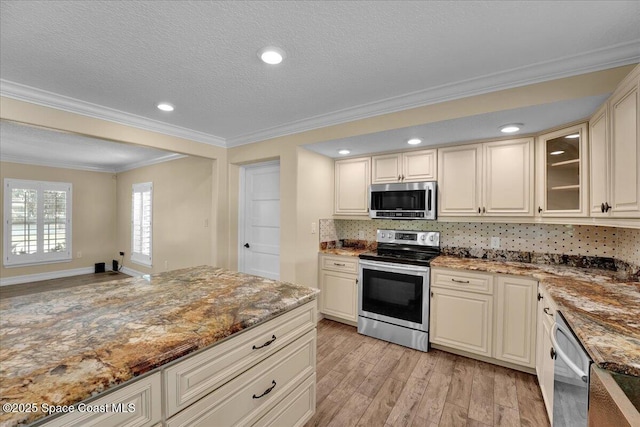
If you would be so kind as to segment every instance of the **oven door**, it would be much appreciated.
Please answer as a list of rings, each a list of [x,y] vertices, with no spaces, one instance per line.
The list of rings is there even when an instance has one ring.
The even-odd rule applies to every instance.
[[[359,316],[421,331],[428,332],[429,306],[429,267],[382,262],[366,260],[360,260],[360,267],[358,284],[359,298],[358,304]]]

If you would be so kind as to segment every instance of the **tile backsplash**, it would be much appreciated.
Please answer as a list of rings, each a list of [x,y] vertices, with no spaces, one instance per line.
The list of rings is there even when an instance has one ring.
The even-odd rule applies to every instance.
[[[441,235],[441,247],[448,248],[489,249],[491,237],[500,237],[500,250],[584,256],[605,257],[614,258],[640,267],[640,229],[578,225],[523,224],[515,223],[458,223],[427,221],[355,220],[340,220],[326,219],[320,221],[320,242],[334,241],[347,239],[375,241],[377,229],[419,230],[439,231]]]

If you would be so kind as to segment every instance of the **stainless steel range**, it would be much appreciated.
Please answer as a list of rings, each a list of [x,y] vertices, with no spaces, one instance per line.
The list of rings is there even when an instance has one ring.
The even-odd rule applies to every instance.
[[[358,329],[359,333],[423,351],[429,351],[428,329],[429,325],[430,261],[440,254],[440,232],[385,230],[378,230],[376,239],[378,243],[377,252],[360,254],[358,288],[359,295],[358,308],[359,312]]]

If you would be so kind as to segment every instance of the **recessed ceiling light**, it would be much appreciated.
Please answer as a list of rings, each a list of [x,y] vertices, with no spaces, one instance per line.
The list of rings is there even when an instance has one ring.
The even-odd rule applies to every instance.
[[[574,134],[573,134],[565,136],[565,138],[569,139],[573,139],[581,137],[580,136],[580,134],[578,133]]]
[[[560,150],[556,151],[555,151],[548,153],[551,155],[559,155],[564,153],[566,151]]]
[[[504,125],[499,128],[501,132],[506,133],[513,133],[519,131],[523,126],[523,124],[519,123],[513,123],[515,124],[510,124]]]
[[[412,145],[416,145],[421,143],[422,141],[421,139],[417,138],[412,138],[407,141],[408,144]]]
[[[350,154],[350,150],[344,149],[342,149],[337,152],[341,155],[345,155]]]
[[[159,103],[158,105],[157,103],[157,108],[161,110],[166,112],[170,112],[174,110],[174,106],[168,103]]]
[[[275,65],[280,64],[283,60],[285,56],[284,51],[278,48],[274,47],[267,47],[258,51],[258,57],[264,62],[270,65]]]

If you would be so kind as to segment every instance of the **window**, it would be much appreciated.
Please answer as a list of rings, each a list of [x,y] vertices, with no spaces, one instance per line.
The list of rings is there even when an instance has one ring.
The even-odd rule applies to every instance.
[[[152,190],[153,188],[152,183],[145,183],[133,184],[132,195],[132,218],[131,222],[132,226],[131,231],[132,250],[131,261],[140,264],[151,267],[152,263]]]
[[[4,266],[18,266],[45,263],[68,261],[72,260],[71,237],[72,226],[71,221],[72,184],[68,183],[5,179],[4,206]]]

